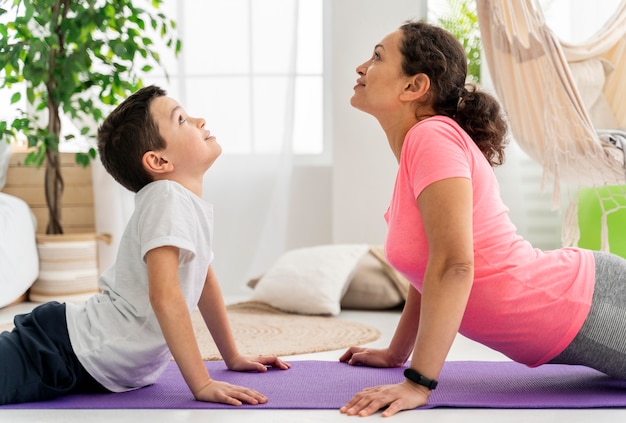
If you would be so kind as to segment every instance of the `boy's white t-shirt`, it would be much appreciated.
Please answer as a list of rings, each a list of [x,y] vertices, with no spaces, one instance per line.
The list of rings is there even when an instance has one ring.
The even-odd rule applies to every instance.
[[[67,304],[67,323],[70,340],[74,351],[80,362],[93,377],[106,388],[114,392],[121,392],[153,384],[172,358],[149,300],[149,290],[145,254],[152,249],[164,246],[174,246],[180,248],[179,267],[179,283],[190,313],[195,309],[201,294],[209,266],[213,259],[212,245],[213,217],[212,206],[175,181],[156,181],[143,188],[135,195],[135,208],[121,239],[115,264],[104,272],[99,280],[100,293],[95,295],[83,304]]]

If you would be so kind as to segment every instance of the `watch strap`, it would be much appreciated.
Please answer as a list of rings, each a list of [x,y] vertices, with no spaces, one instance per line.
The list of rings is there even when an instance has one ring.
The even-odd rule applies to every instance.
[[[435,389],[438,383],[437,380],[427,378],[411,368],[406,368],[404,371],[404,376],[409,380],[415,383],[426,387],[431,390]]]

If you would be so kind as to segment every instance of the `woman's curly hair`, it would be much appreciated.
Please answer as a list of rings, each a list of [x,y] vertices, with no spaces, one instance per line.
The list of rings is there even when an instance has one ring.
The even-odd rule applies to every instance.
[[[421,21],[409,21],[400,27],[403,33],[400,49],[403,55],[403,71],[407,76],[422,73],[428,76],[431,82],[430,94],[433,108],[437,114],[444,115],[454,119],[468,134],[472,138],[491,165],[496,166],[504,162],[504,150],[507,144],[506,137],[508,126],[500,104],[492,95],[478,90],[475,84],[466,84],[467,70],[467,58],[461,43],[444,29]]]

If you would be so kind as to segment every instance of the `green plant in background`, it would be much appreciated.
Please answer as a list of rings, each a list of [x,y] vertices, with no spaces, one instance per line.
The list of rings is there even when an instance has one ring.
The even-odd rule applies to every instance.
[[[468,57],[468,81],[477,83],[480,82],[481,65],[481,52],[482,46],[479,26],[476,8],[475,0],[447,0],[447,11],[436,18],[436,23],[450,32],[460,41],[464,48]]]
[[[65,114],[86,138],[95,139],[95,129],[110,108],[142,86],[141,73],[150,71],[154,65],[161,66],[160,56],[152,39],[159,36],[176,55],[182,46],[175,35],[176,24],[159,11],[162,0],[138,1],[132,0],[0,0],[0,17],[4,23],[0,23],[0,89],[11,90],[11,105],[19,103],[25,90],[27,107],[12,122],[0,121],[0,142],[10,142],[20,136],[25,138],[32,149],[25,163],[40,166],[46,161],[44,189],[49,213],[47,234],[63,234],[60,215],[63,184],[59,159],[59,145],[61,141],[61,114]],[[86,167],[97,152],[92,146],[87,153],[76,153],[76,161]]]

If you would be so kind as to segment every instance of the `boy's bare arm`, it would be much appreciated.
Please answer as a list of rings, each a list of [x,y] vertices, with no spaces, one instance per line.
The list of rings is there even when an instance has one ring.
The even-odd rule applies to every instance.
[[[208,328],[223,358],[229,369],[240,371],[258,371],[263,372],[267,370],[266,366],[270,366],[285,370],[291,367],[289,364],[284,362],[277,357],[271,356],[260,356],[248,357],[240,355],[233,336],[221,291],[216,275],[211,267],[209,267],[204,288],[198,304],[199,309]]]
[[[149,281],[150,302],[158,320],[168,346],[188,385],[194,394],[210,382],[210,377],[204,365],[198,346],[187,306],[179,285],[178,272],[178,265],[179,249],[174,247],[161,247],[149,251],[146,256]]]
[[[180,288],[178,276],[178,261],[179,249],[174,247],[160,247],[150,251],[146,256],[150,288],[150,301],[169,348],[186,382],[194,396],[197,400],[224,403],[234,405],[240,405],[244,402],[251,404],[265,403],[268,399],[261,394],[251,389],[211,379],[202,359],[194,333],[188,309]]]
[[[239,354],[231,329],[219,283],[211,265],[208,270],[206,279],[198,305],[198,307],[218,349],[228,367],[231,368],[232,362]]]

